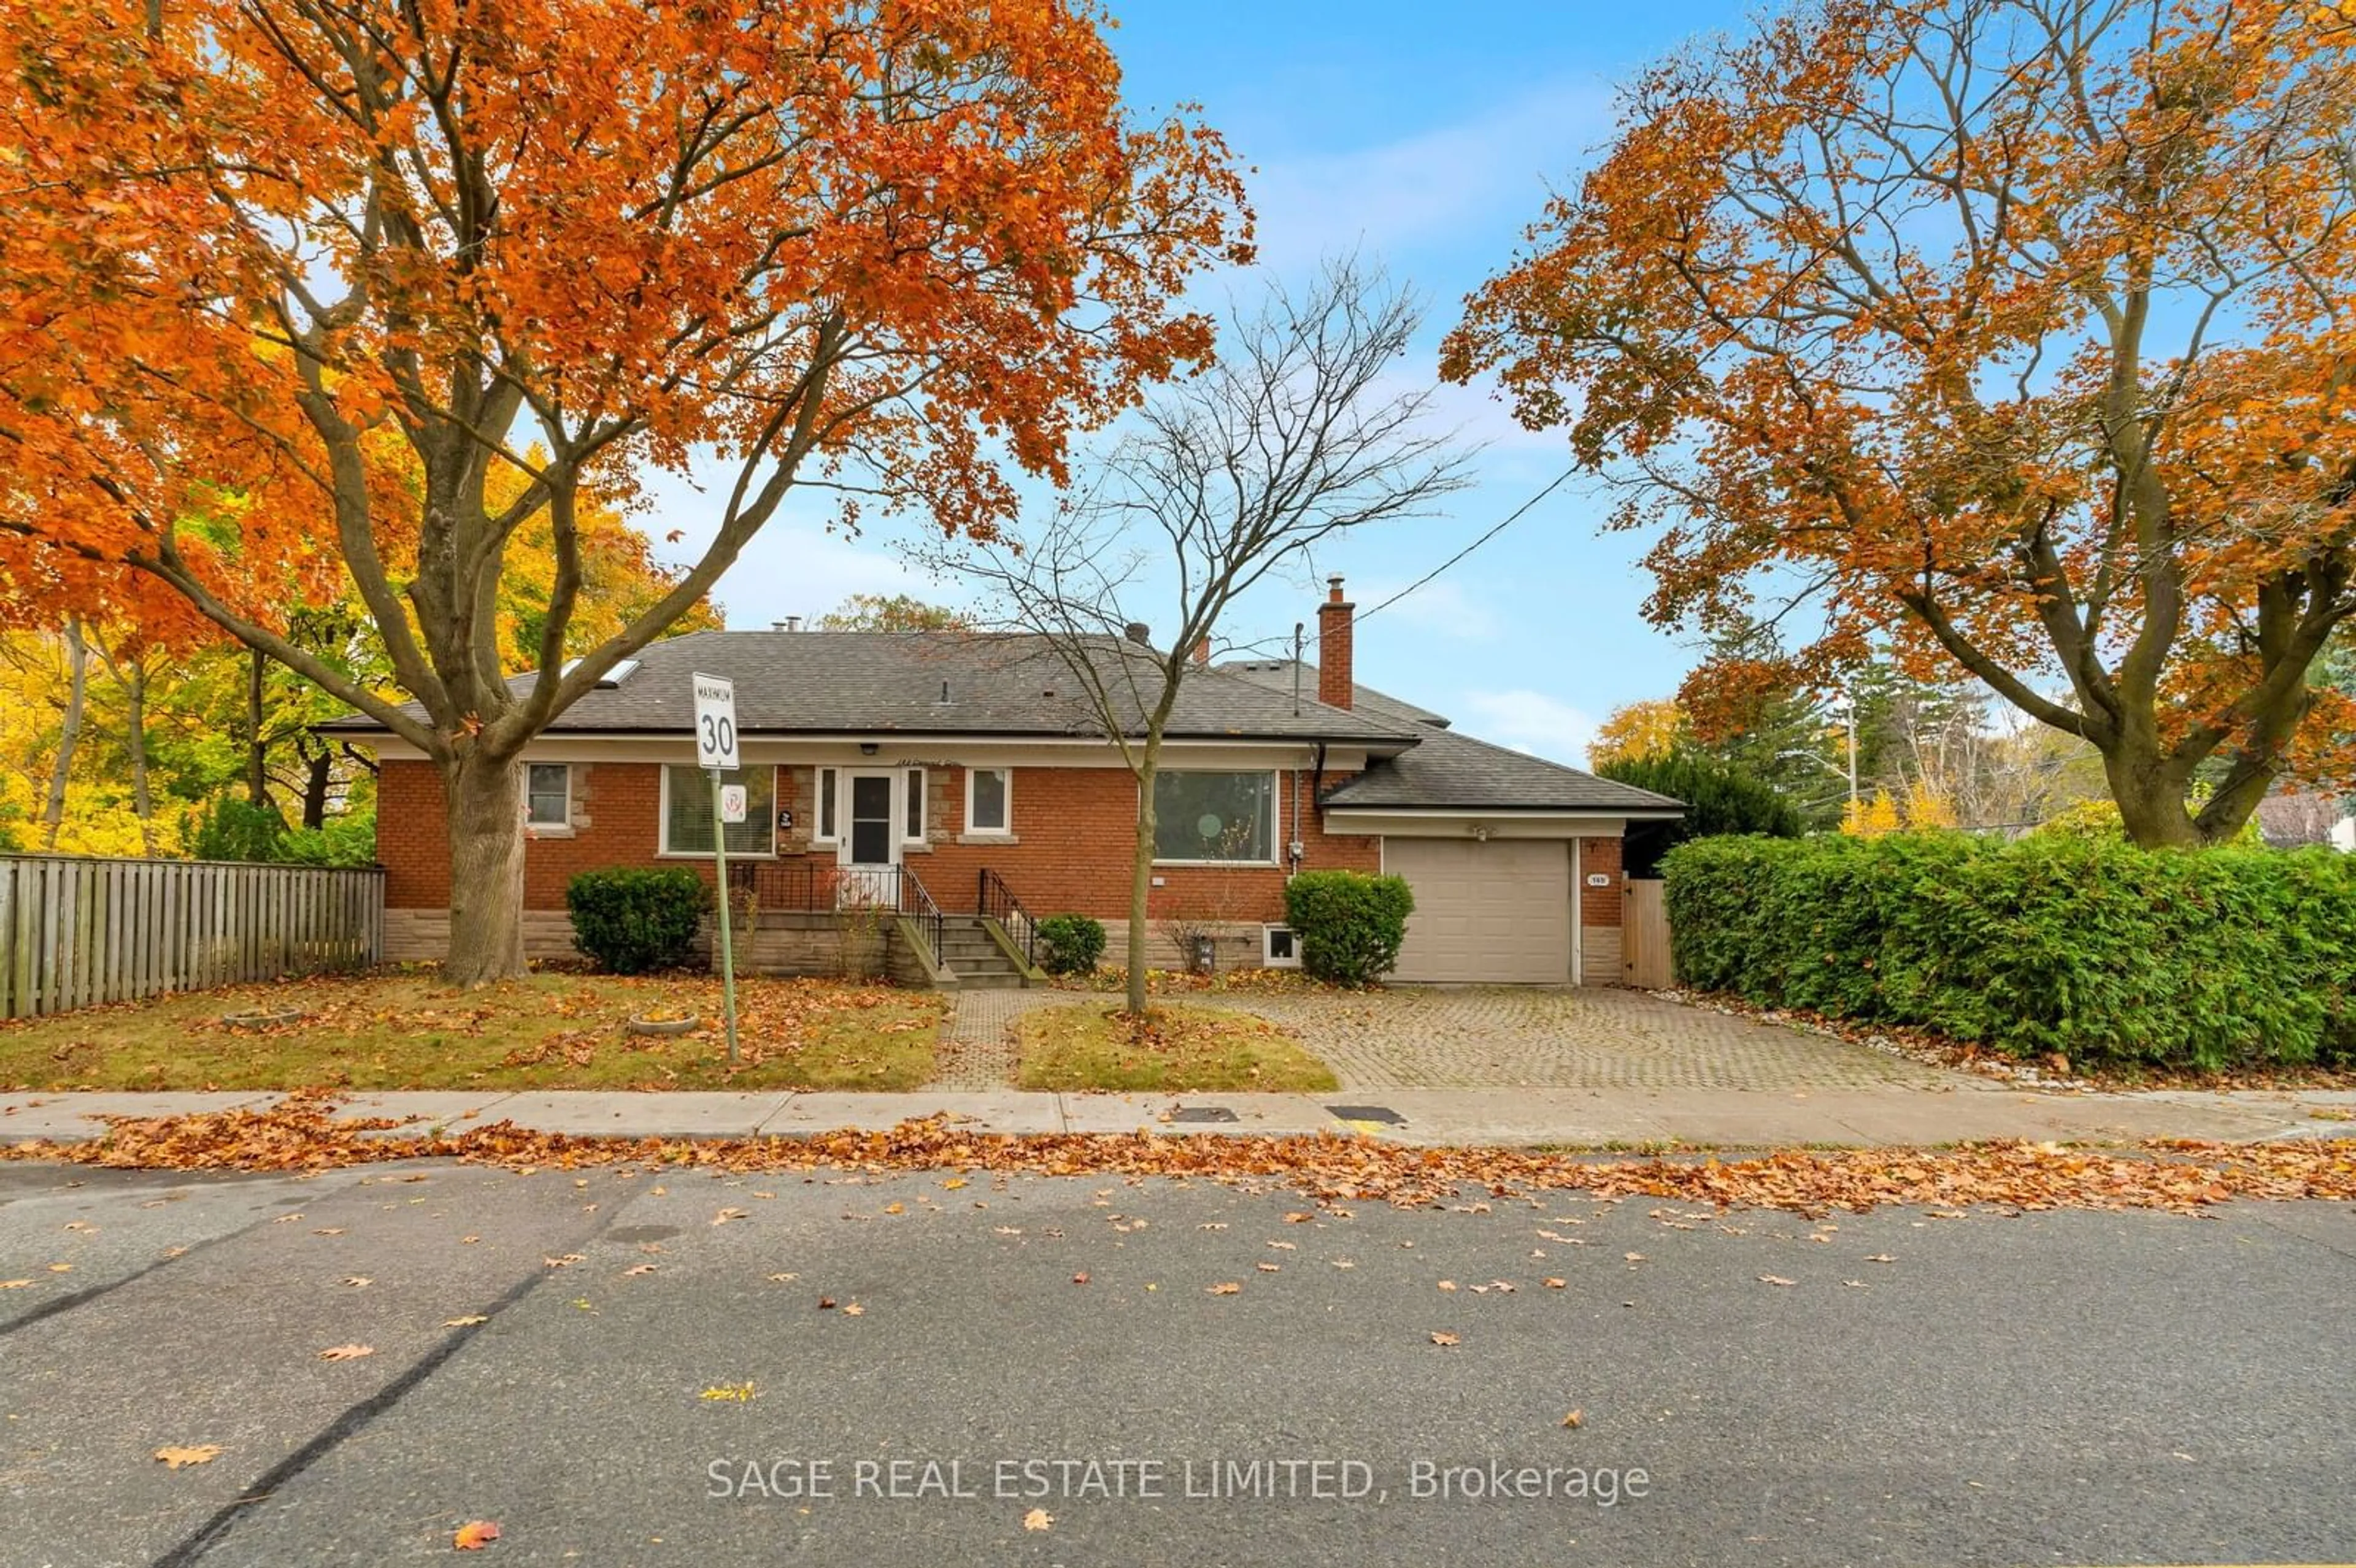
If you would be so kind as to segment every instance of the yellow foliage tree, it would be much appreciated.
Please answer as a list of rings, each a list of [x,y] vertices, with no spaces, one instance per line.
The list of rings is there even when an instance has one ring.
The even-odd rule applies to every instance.
[[[1959,819],[1953,802],[1930,785],[1928,781],[1918,779],[1910,785],[1904,809],[1907,825],[1912,830],[1954,829],[1959,826]]]
[[[1903,826],[1900,805],[1888,790],[1876,790],[1870,799],[1853,799],[1846,805],[1840,829],[1844,834],[1867,838],[1873,838],[1900,831]]]
[[[1641,760],[1668,754],[1687,735],[1685,712],[1675,699],[1652,699],[1624,705],[1612,710],[1601,726],[1588,751],[1591,766],[1601,767],[1612,763]]]

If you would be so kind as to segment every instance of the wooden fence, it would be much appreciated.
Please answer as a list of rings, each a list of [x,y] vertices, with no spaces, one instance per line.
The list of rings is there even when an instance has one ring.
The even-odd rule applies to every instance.
[[[1627,880],[1622,954],[1625,983],[1634,987],[1655,989],[1667,987],[1674,984],[1672,937],[1663,897],[1664,882],[1655,879],[1632,879]]]
[[[22,1018],[178,991],[329,969],[363,967],[380,961],[383,930],[383,872],[378,869],[325,869],[286,865],[33,855],[0,857],[0,1018]]]

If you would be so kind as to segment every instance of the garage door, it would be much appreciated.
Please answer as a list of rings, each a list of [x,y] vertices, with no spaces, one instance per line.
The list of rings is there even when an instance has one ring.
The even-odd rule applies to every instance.
[[[1416,899],[1395,979],[1429,982],[1567,983],[1571,972],[1569,845],[1566,841],[1392,837],[1385,839],[1384,869],[1407,879]]]

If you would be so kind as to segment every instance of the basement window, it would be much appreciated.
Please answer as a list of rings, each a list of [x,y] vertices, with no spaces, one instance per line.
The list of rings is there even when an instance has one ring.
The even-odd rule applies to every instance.
[[[1301,966],[1299,940],[1296,933],[1288,926],[1271,924],[1262,926],[1263,945],[1262,961],[1264,966],[1273,968],[1298,968]]]

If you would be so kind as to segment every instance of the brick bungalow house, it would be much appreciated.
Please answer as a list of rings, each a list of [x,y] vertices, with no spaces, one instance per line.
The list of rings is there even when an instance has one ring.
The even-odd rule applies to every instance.
[[[691,674],[727,676],[735,688],[747,820],[726,826],[732,882],[758,912],[758,967],[819,971],[838,949],[846,903],[931,919],[883,924],[917,952],[889,954],[894,974],[947,984],[1020,983],[1028,918],[1075,910],[1101,918],[1120,954],[1134,840],[1135,781],[1089,720],[1068,671],[1039,639],[1020,634],[701,632],[654,644],[562,715],[527,752],[526,946],[538,958],[572,954],[564,887],[577,871],[619,865],[687,864],[711,875],[712,791],[692,761]],[[1406,876],[1417,901],[1397,980],[1609,985],[1621,979],[1622,837],[1628,820],[1677,815],[1679,803],[1455,733],[1444,718],[1354,683],[1352,612],[1337,579],[1319,615],[1319,661],[1206,664],[1190,676],[1165,734],[1151,904],[1158,962],[1179,964],[1178,940],[1211,934],[1221,964],[1296,963],[1281,892],[1290,870],[1340,867]],[[372,721],[355,716],[327,727],[379,753],[378,853],[386,869],[388,958],[438,958],[445,944],[450,870],[439,778],[432,763]],[[1124,645],[1108,637],[1098,652],[1117,670]]]

